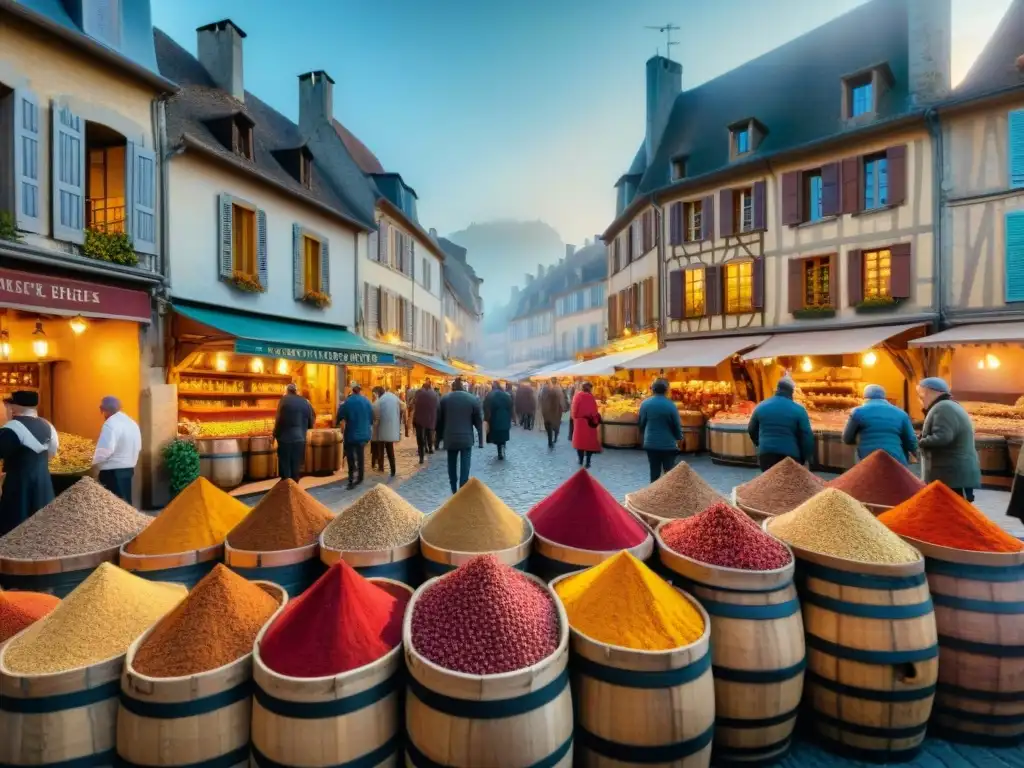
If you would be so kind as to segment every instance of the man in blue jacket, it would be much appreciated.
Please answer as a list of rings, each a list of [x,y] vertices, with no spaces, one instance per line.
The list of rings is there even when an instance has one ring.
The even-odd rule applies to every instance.
[[[369,400],[361,394],[361,385],[354,381],[351,385],[351,393],[340,406],[337,418],[337,425],[344,423],[344,436],[343,441],[346,460],[348,467],[348,490],[364,481],[365,451],[366,443],[370,441],[373,421],[373,407]]]
[[[918,443],[909,415],[903,410],[889,403],[884,388],[872,383],[865,388],[864,395],[866,402],[853,410],[843,432],[843,442],[850,445],[858,444],[857,453],[859,459],[863,459],[876,450],[881,449],[905,466],[909,464],[909,458],[918,452]]]
[[[650,472],[650,482],[654,482],[674,467],[678,453],[678,441],[682,439],[681,421],[676,405],[666,396],[669,388],[668,381],[658,378],[652,386],[653,396],[644,400],[640,407],[638,425],[643,438],[643,446],[648,456]]]
[[[795,382],[787,376],[779,381],[775,394],[758,405],[754,410],[748,425],[748,433],[757,450],[760,469],[765,471],[789,456],[801,464],[808,463],[813,455],[814,439],[808,415],[804,407],[793,401]]]

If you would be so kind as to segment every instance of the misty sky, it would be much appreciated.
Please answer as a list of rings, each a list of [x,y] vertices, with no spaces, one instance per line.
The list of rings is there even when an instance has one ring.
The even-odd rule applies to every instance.
[[[664,36],[644,27],[671,22],[683,27],[671,54],[684,65],[684,89],[702,83],[860,4],[858,0],[406,0],[153,0],[153,22],[194,53],[196,26],[229,17],[245,31],[245,87],[294,120],[298,114],[297,74],[323,68],[335,79],[335,114],[375,152],[387,170],[399,172],[418,193],[421,223],[447,234],[473,222],[501,218],[544,219],[558,230],[565,242],[578,242],[603,230],[614,214],[614,183],[627,167],[642,137],[644,118],[644,61],[664,46]],[[953,82],[962,78],[1009,5],[1010,0],[953,0]]]

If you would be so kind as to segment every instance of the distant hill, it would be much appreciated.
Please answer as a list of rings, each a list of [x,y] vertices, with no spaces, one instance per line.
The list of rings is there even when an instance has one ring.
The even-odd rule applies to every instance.
[[[557,262],[565,254],[565,247],[558,232],[543,221],[506,221],[502,220],[472,224],[464,229],[445,236],[450,240],[468,250],[468,261],[483,280],[480,290],[486,308],[495,308],[508,303],[511,288],[514,284],[523,287],[526,273],[535,274],[539,263],[547,267]]]

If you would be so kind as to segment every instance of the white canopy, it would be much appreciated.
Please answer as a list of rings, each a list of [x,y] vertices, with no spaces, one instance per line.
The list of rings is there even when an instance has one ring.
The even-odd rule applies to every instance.
[[[909,345],[915,347],[938,347],[964,344],[1024,343],[1024,322],[996,322],[992,323],[972,324],[953,327],[941,332],[928,336],[910,341]]]
[[[627,370],[696,367],[713,367],[740,351],[758,346],[772,338],[767,335],[754,335],[750,336],[730,336],[671,341],[662,349],[632,359],[626,363],[618,366]]]
[[[547,372],[547,376],[570,377],[589,377],[608,376],[614,374],[616,367],[622,367],[626,363],[638,357],[648,354],[645,350],[631,350],[622,352],[613,353],[571,365],[567,367]]]
[[[858,354],[866,351],[891,338],[913,329],[921,327],[923,323],[877,326],[780,334],[774,335],[764,344],[743,356],[743,360],[749,360],[789,356]]]

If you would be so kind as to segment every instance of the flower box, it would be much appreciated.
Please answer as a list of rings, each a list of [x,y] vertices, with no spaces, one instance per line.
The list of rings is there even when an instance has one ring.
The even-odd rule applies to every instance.
[[[836,314],[836,309],[832,307],[810,307],[797,310],[792,313],[795,318],[800,319],[825,319],[834,318]]]

